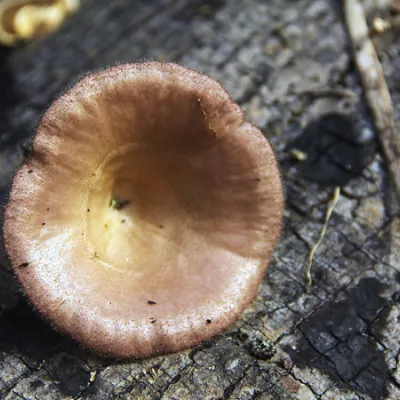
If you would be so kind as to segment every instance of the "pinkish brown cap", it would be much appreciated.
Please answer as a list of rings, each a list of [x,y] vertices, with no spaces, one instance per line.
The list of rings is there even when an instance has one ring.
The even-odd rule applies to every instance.
[[[242,111],[219,84],[209,77],[174,64],[144,63],[117,66],[84,78],[56,101],[44,115],[33,143],[32,155],[17,172],[5,212],[4,233],[6,249],[26,295],[41,314],[57,328],[95,351],[119,357],[143,357],[180,350],[195,345],[228,327],[252,300],[264,273],[279,234],[283,208],[282,188],[277,164],[271,147],[260,131],[244,119]]]

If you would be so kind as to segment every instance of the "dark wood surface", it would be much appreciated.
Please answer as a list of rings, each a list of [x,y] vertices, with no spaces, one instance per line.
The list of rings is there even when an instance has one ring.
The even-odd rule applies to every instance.
[[[247,118],[261,128],[273,145],[280,162],[285,189],[286,209],[282,235],[256,299],[239,321],[226,332],[194,349],[142,361],[120,362],[102,359],[55,332],[35,314],[23,298],[13,278],[4,251],[0,253],[0,398],[5,399],[182,399],[400,399],[399,349],[400,345],[400,223],[398,206],[394,200],[351,56],[338,2],[326,0],[131,0],[83,1],[81,10],[57,33],[40,42],[12,50],[0,49],[0,199],[5,204],[14,171],[23,159],[42,113],[55,98],[84,74],[120,62],[147,60],[175,61],[208,74],[220,81],[245,110]],[[400,42],[394,31],[378,39],[378,48],[396,109],[396,124],[400,126]],[[316,242],[334,186],[341,186],[341,195],[312,269],[313,284],[309,295],[306,291],[304,264],[311,246]],[[339,87],[353,91],[355,97],[335,96],[325,90]],[[309,155],[302,163],[290,156],[290,149],[301,149]],[[368,15],[377,11],[368,6]]]

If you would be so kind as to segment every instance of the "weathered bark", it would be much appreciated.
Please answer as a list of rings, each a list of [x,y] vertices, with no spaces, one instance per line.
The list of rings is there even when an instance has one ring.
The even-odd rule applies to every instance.
[[[0,73],[0,196],[4,204],[13,172],[22,158],[39,118],[46,106],[82,74],[120,61],[152,59],[177,61],[211,75],[220,81],[244,108],[248,118],[262,129],[273,144],[281,164],[286,196],[286,214],[281,238],[255,302],[229,331],[192,350],[137,362],[117,362],[100,359],[54,331],[32,311],[19,292],[3,252],[0,257],[0,398],[11,399],[230,399],[400,399],[399,349],[400,345],[400,219],[374,135],[373,126],[361,94],[360,81],[352,63],[345,29],[336,3],[326,0],[156,0],[152,1],[98,0],[84,2],[80,13],[72,18],[61,31],[40,43],[9,51],[1,50]],[[384,57],[383,67],[394,104],[400,104],[399,77],[400,49],[390,34],[389,39],[382,41],[379,51]],[[311,292],[307,295],[304,266],[310,248],[317,240],[334,186],[341,186],[341,194],[313,263]],[[290,148],[307,153],[307,159],[301,162],[290,156]],[[339,88],[351,90],[356,96],[341,96]],[[400,110],[398,106],[393,113],[398,127],[400,123]]]

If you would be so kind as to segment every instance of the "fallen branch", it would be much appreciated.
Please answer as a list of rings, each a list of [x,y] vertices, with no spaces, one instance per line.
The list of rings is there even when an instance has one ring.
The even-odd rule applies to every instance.
[[[363,7],[360,0],[344,0],[344,11],[347,28],[353,48],[354,56],[361,78],[364,90],[365,96],[372,114],[376,129],[376,133],[381,146],[389,173],[398,197],[400,198],[400,138],[396,130],[393,114],[393,107],[391,97],[384,76],[381,65],[372,42],[369,36],[369,32]]]

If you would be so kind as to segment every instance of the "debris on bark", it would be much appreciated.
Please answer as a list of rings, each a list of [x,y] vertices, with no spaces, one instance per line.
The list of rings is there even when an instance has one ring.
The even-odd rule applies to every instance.
[[[393,115],[393,106],[390,93],[386,83],[382,68],[373,44],[369,36],[369,31],[364,11],[363,6],[360,0],[344,0],[344,11],[347,28],[352,45],[355,59],[362,81],[365,95],[372,114],[376,129],[377,136],[384,154],[388,171],[400,201],[400,136],[397,131]]]

